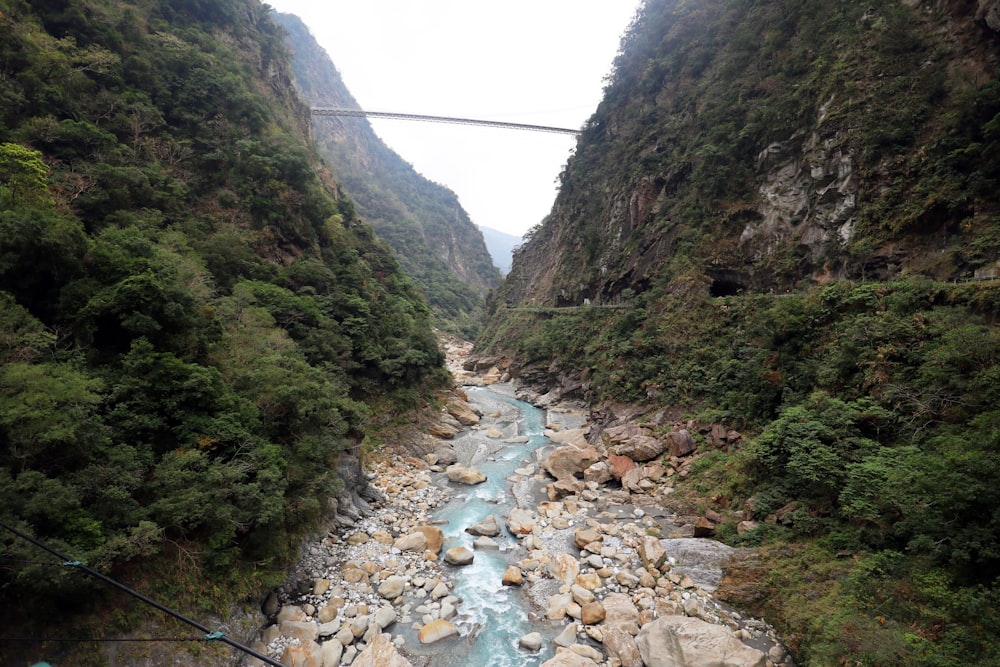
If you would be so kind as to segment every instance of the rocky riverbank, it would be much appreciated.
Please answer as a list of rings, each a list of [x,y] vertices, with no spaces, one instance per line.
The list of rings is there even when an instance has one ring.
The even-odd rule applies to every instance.
[[[439,646],[442,653],[462,641],[475,641],[476,628],[460,598],[453,594],[453,575],[481,549],[504,550],[510,562],[500,581],[483,585],[524,588],[532,603],[526,612],[540,631],[526,633],[510,651],[523,651],[526,662],[540,651],[555,652],[542,667],[603,665],[637,667],[720,665],[734,667],[790,667],[794,664],[769,627],[719,604],[711,597],[733,549],[701,536],[712,531],[712,516],[680,516],[669,509],[675,481],[685,475],[698,448],[687,429],[677,428],[664,438],[625,417],[594,424],[580,405],[550,405],[549,445],[535,452],[535,463],[518,469],[510,480],[519,506],[502,516],[492,516],[464,530],[477,537],[473,547],[449,547],[432,517],[456,489],[483,481],[474,464],[484,453],[463,450],[454,438],[466,428],[483,432],[499,446],[518,447],[519,439],[504,436],[509,417],[498,412],[485,416],[457,389],[423,439],[369,465],[370,503],[358,497],[341,503],[339,523],[321,540],[308,546],[289,583],[270,597],[264,610],[273,622],[262,631],[258,646],[290,667],[352,665],[434,665],[434,656],[414,649]],[[507,379],[494,366],[475,373],[461,368],[468,347],[453,345],[448,350],[454,375],[461,384],[491,384]],[[738,438],[740,434],[721,432],[715,437]]]

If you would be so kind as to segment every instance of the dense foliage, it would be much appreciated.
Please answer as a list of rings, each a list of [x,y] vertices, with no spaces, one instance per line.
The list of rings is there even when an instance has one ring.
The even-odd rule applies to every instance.
[[[313,123],[313,130],[319,153],[328,161],[363,216],[373,227],[380,238],[394,249],[404,271],[423,292],[435,316],[435,325],[440,329],[473,339],[481,326],[485,293],[499,282],[500,275],[491,258],[480,233],[460,204],[454,192],[425,178],[380,140],[366,119],[316,116]],[[298,17],[279,13],[275,18],[288,32],[288,46],[292,53],[296,87],[303,100],[316,107],[359,108],[330,59]]]
[[[916,278],[888,283],[838,282],[798,294],[712,297],[654,291],[633,298],[630,309],[513,309],[497,317],[496,339],[483,338],[478,345],[507,352],[523,364],[584,372],[595,400],[624,400],[670,407],[707,422],[720,421],[756,434],[748,448],[732,452],[713,451],[701,468],[710,490],[735,508],[748,507],[764,525],[741,539],[749,546],[772,540],[819,540],[828,560],[842,552],[869,555],[857,563],[850,600],[840,590],[811,616],[792,592],[804,586],[794,575],[812,577],[798,561],[763,596],[741,602],[761,605],[818,665],[832,656],[852,654],[861,665],[938,665],[961,657],[965,664],[993,664],[1000,654],[993,630],[1000,621],[993,606],[1000,569],[1000,381],[1000,288],[995,283],[956,285]],[[921,638],[892,659],[874,658],[882,641],[902,641],[911,624]],[[859,618],[883,617],[879,632],[859,638],[851,633]],[[779,579],[764,563],[758,576]],[[826,642],[821,652],[812,643]]]
[[[729,595],[777,623],[805,665],[992,665],[1000,661],[996,605],[1000,572],[1000,332],[997,281],[972,282],[975,271],[988,278],[1000,257],[1000,203],[996,188],[1000,79],[994,66],[998,37],[953,3],[730,0],[696,3],[648,0],[625,37],[601,103],[561,178],[561,190],[552,213],[516,255],[512,272],[489,302],[489,321],[476,345],[482,353],[506,355],[533,377],[572,375],[594,400],[631,401],[709,423],[720,422],[744,431],[748,445],[736,451],[710,451],[697,465],[688,487],[731,519],[722,536],[765,551],[741,568]],[[736,523],[746,515],[760,521],[759,528],[737,536]],[[826,218],[819,214],[832,200],[844,205]],[[798,211],[779,209],[782,198],[802,203]]]
[[[442,358],[431,330],[429,310],[385,248],[319,170],[307,141],[308,114],[293,94],[281,32],[257,0],[122,3],[96,0],[0,1],[0,517],[95,566],[115,569],[167,553],[229,585],[229,593],[255,592],[293,543],[287,537],[316,519],[338,482],[333,469],[338,455],[360,443],[370,412],[366,400],[412,400],[418,388],[441,380]],[[5,599],[33,599],[36,613],[57,602],[63,611],[98,601],[83,581],[41,566],[6,563],[0,577]],[[12,535],[0,535],[2,556],[38,561],[40,554]],[[23,613],[25,607],[6,604],[6,613]],[[154,579],[152,588],[178,584]],[[59,598],[44,595],[58,585]]]

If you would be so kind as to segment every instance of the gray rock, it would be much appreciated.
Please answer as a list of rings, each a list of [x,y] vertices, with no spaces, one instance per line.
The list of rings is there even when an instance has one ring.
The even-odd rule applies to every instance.
[[[518,645],[525,650],[536,652],[540,650],[542,643],[542,635],[538,632],[531,632],[519,638]]]
[[[471,564],[474,560],[475,555],[473,551],[467,547],[461,546],[448,549],[445,553],[444,560],[451,565],[463,566]]]
[[[466,528],[465,532],[475,536],[496,537],[500,532],[500,527],[494,515],[490,515],[481,521]]]
[[[652,622],[643,627],[635,640],[645,667],[766,667],[766,657],[764,653],[740,642],[727,627],[684,616],[666,616]]]
[[[403,592],[405,588],[405,579],[400,576],[394,575],[389,577],[378,586],[378,593],[382,598],[389,599],[394,599],[400,596]]]

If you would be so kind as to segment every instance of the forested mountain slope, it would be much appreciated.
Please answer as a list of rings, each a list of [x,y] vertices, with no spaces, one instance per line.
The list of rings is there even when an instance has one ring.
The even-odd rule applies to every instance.
[[[648,0],[625,36],[604,96],[565,169],[554,209],[515,255],[512,271],[495,294],[476,352],[559,394],[578,394],[593,403],[628,401],[653,414],[701,425],[721,424],[748,434],[748,446],[727,452],[702,439],[702,458],[679,497],[723,515],[722,536],[760,550],[734,572],[723,594],[778,624],[804,665],[1000,665],[997,639],[1000,562],[1000,298],[996,278],[1000,249],[1000,13],[994,1],[793,2],[782,0]]]
[[[379,403],[403,406],[442,377],[442,362],[425,302],[326,172],[309,145],[309,110],[296,97],[281,30],[258,0],[155,0],[135,4],[103,0],[0,1],[0,517],[103,571],[143,583],[145,592],[217,610],[282,578],[280,566],[340,483],[334,471],[340,453],[358,447]],[[4,626],[59,617],[58,634],[43,623],[44,636],[123,632],[137,619],[109,602],[102,587],[78,574],[31,563],[45,560],[32,546],[0,530]],[[89,612],[100,612],[83,631],[77,623]]]
[[[486,292],[499,283],[500,275],[492,262],[481,233],[471,221],[453,192],[424,178],[379,139],[365,118],[327,117],[314,118],[313,131],[318,147],[364,218],[374,227],[378,236],[394,248],[402,266],[424,292],[442,328],[471,337],[477,332],[481,321]],[[297,16],[278,13],[277,19],[288,31],[288,46],[293,55],[294,81],[302,99],[313,106],[359,109],[332,62]]]

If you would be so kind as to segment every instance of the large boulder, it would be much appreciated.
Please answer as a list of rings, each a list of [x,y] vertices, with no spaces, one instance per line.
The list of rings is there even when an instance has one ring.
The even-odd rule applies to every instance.
[[[667,559],[666,551],[659,539],[652,536],[643,536],[638,548],[638,552],[643,564],[647,569],[654,570],[659,569]]]
[[[500,527],[494,515],[490,515],[480,521],[466,528],[465,532],[475,536],[479,536],[496,537],[500,532]]]
[[[459,423],[465,426],[470,426],[478,424],[480,420],[480,416],[475,409],[466,402],[456,397],[452,397],[447,403],[445,408],[448,414],[455,418]]]
[[[460,423],[453,417],[446,413],[441,413],[435,421],[428,425],[427,432],[434,437],[445,439],[452,439],[461,431],[462,427]]]
[[[685,429],[680,430],[669,433],[667,437],[667,449],[670,456],[675,457],[681,457],[686,456],[694,452],[697,448],[697,444],[690,432]]]
[[[609,658],[616,659],[622,667],[643,667],[643,661],[635,640],[629,632],[617,627],[611,627],[604,630],[603,635],[603,644]]]
[[[444,533],[439,527],[425,524],[415,527],[411,533],[419,533],[424,535],[426,542],[425,549],[436,554],[441,551],[444,541]]]
[[[391,600],[396,598],[404,593],[406,581],[403,576],[393,575],[384,580],[378,587],[378,594],[383,598]]]
[[[639,611],[628,595],[621,593],[610,593],[604,598],[605,618],[604,625],[608,627],[618,627],[632,635],[638,633],[640,616]]]
[[[417,531],[413,531],[396,539],[393,545],[394,548],[403,551],[423,552],[427,547],[427,537],[421,532]]]
[[[458,634],[458,630],[451,622],[441,619],[436,619],[425,625],[418,631],[418,639],[421,644],[430,644]]]
[[[598,663],[592,659],[567,649],[563,649],[552,658],[542,663],[540,667],[597,667]]]
[[[537,519],[535,515],[527,509],[515,508],[508,514],[507,521],[508,530],[516,536],[521,536],[531,534],[537,524]]]
[[[457,464],[454,464],[447,467],[445,472],[448,478],[451,482],[469,485],[476,485],[484,482],[488,479],[483,473],[471,468]]]
[[[635,461],[642,462],[652,460],[662,455],[667,449],[667,445],[661,440],[651,435],[643,434],[639,434],[621,442],[613,447],[609,447],[609,451],[616,455],[625,456]]]
[[[727,627],[706,622],[702,620],[685,616],[665,616],[644,625],[635,640],[645,667],[766,667],[766,658],[764,653],[740,642]]]
[[[281,658],[281,662],[288,667],[324,667],[323,658],[321,646],[314,641],[304,641],[306,642],[286,647]]]
[[[587,468],[598,461],[600,457],[596,449],[592,447],[578,447],[570,445],[557,448],[541,464],[543,469],[556,479],[573,478],[584,473]]]
[[[355,659],[352,664],[355,667],[412,667],[412,663],[398,653],[390,635],[385,633],[380,633],[371,640],[366,647]]]
[[[466,546],[456,546],[446,550],[444,559],[447,563],[459,566],[463,566],[471,564],[474,560],[474,552]]]

